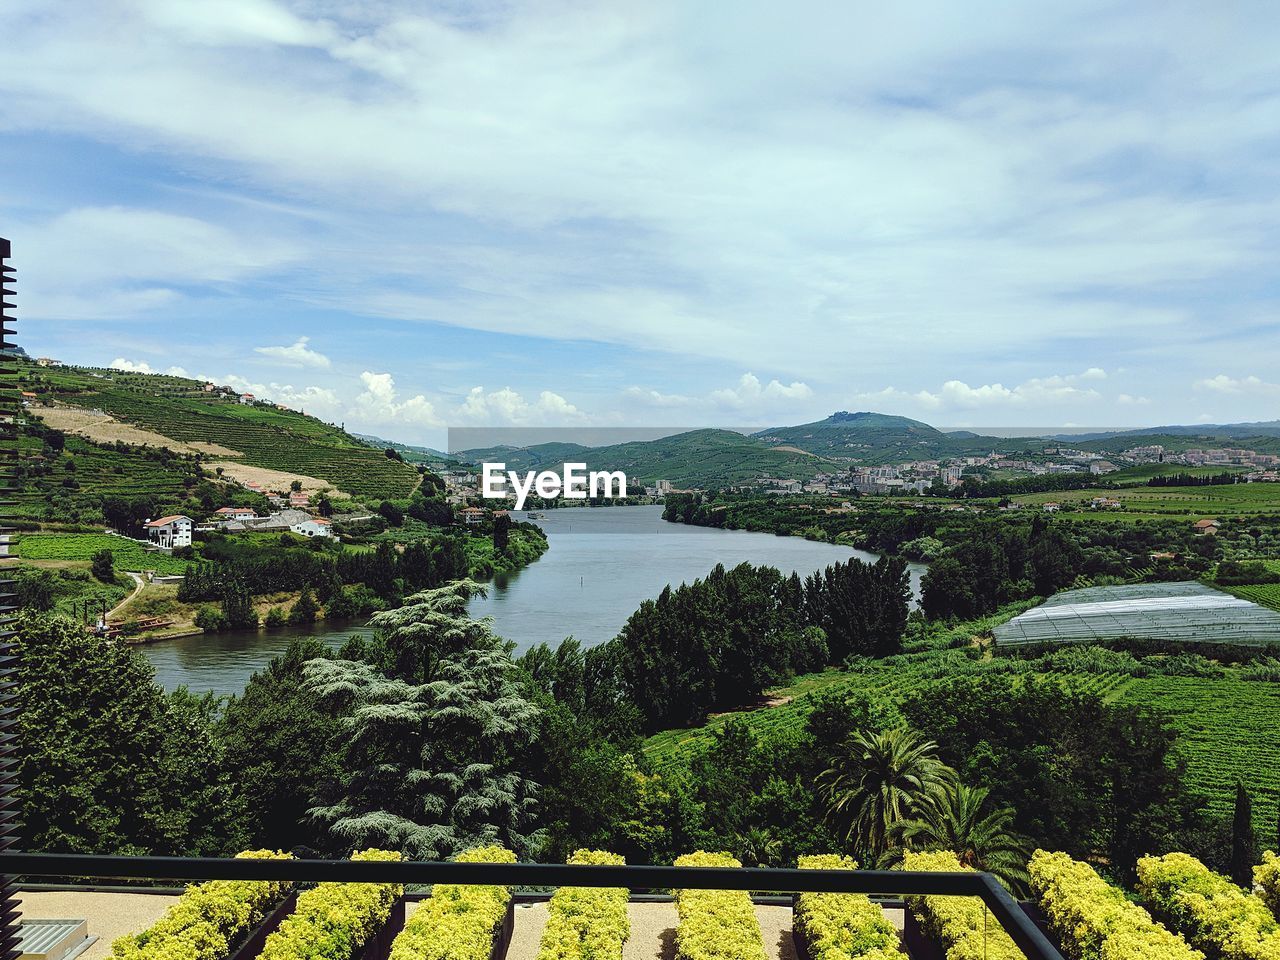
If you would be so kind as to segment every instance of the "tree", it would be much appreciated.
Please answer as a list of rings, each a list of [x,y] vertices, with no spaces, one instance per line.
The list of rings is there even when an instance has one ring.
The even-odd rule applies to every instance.
[[[55,602],[55,589],[56,579],[51,571],[28,567],[19,567],[14,576],[17,604],[21,609],[39,612],[51,610]]]
[[[304,668],[309,688],[343,716],[345,738],[344,777],[310,813],[327,831],[331,846],[341,850],[372,845],[399,850],[412,859],[441,860],[468,846],[498,842],[526,856],[541,842],[533,827],[537,785],[523,773],[522,758],[536,734],[540,711],[523,693],[505,642],[493,635],[486,623],[466,616],[467,601],[481,588],[469,580],[412,595],[402,607],[375,615],[371,623],[380,630],[366,660],[314,659]]]
[[[302,491],[302,481],[298,479],[293,479],[290,484],[290,490],[296,493]]]
[[[332,517],[334,513],[334,508],[332,502],[328,496],[322,495],[317,502],[316,509],[320,516],[327,518]]]
[[[238,784],[251,814],[247,823],[250,845],[286,849],[315,844],[315,830],[305,825],[306,812],[323,784],[340,777],[342,725],[333,713],[323,708],[318,697],[304,685],[305,664],[330,652],[317,639],[292,639],[285,652],[251,677],[242,694],[230,701],[216,729],[225,748],[224,767]]]
[[[318,612],[318,607],[309,586],[304,585],[297,600],[288,615],[288,622],[292,625],[304,625],[314,623]]]
[[[113,552],[109,549],[104,549],[94,553],[91,558],[91,574],[100,581],[107,584],[114,584],[116,580],[113,562]]]
[[[914,849],[934,849],[955,852],[962,864],[981,871],[991,872],[1017,893],[1024,893],[1028,882],[1027,863],[1032,852],[1030,842],[1013,830],[1014,811],[1007,807],[988,809],[989,789],[971,787],[958,782],[921,804],[918,816],[901,824],[900,835],[904,846]]]
[[[512,522],[508,514],[502,513],[493,518],[493,542],[495,553],[505,553],[508,547]]]
[[[222,601],[222,613],[225,619],[227,629],[255,629],[259,624],[259,618],[253,607],[251,595],[243,582],[237,581],[226,586]]]
[[[404,513],[399,506],[392,502],[384,500],[379,506],[377,512],[381,516],[393,527],[399,527],[403,525],[404,519]]]
[[[19,668],[17,693],[23,700],[17,731],[23,745],[18,768],[24,840],[31,849],[59,852],[212,856],[227,855],[242,848],[241,818],[243,807],[231,780],[223,773],[220,751],[208,728],[212,702],[181,692],[170,698],[155,684],[148,662],[127,646],[89,635],[73,622],[62,617],[26,615],[19,620],[16,638]]]
[[[816,784],[827,806],[827,818],[869,863],[878,863],[890,847],[895,833],[904,822],[917,816],[927,803],[940,797],[954,781],[954,771],[939,759],[937,744],[912,731],[900,728],[883,733],[855,733],[847,740],[832,766],[821,773]]]
[[[1232,825],[1230,872],[1233,882],[1247,890],[1253,890],[1253,868],[1256,860],[1257,846],[1252,817],[1252,806],[1250,797],[1243,782],[1238,779]]]
[[[1014,675],[956,677],[915,690],[901,703],[901,713],[912,727],[937,742],[940,758],[955,767],[964,783],[990,788],[992,803],[1016,810],[1016,829],[1042,848],[1065,851],[1075,858],[1111,862],[1118,873],[1131,870],[1138,857],[1159,848],[1173,849],[1194,801],[1183,789],[1184,766],[1174,750],[1177,734],[1147,707],[1107,702],[1100,695],[1057,683],[1029,683]]]

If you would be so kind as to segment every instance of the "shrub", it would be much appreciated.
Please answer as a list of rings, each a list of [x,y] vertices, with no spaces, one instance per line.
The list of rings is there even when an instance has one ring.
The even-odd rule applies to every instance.
[[[822,960],[845,960],[850,957],[866,960],[889,960],[902,957],[897,933],[880,908],[865,896],[823,893],[807,893],[797,896],[794,911],[794,925],[807,941],[809,956]],[[850,858],[837,854],[799,857],[799,869],[854,870],[858,865]]]
[[[681,960],[764,960],[763,938],[750,896],[744,891],[718,891],[677,889],[675,899],[679,919],[676,934],[677,957]],[[676,858],[674,866],[740,867],[741,863],[726,853],[697,852]]]
[[[264,618],[263,625],[268,629],[277,629],[282,627],[286,624],[287,620],[284,610],[278,606],[274,606],[269,609]]]
[[[437,884],[433,888],[431,897],[422,903],[392,945],[390,960],[489,960],[497,930],[504,919],[511,897],[510,888],[505,886]],[[517,860],[513,852],[495,845],[465,851],[455,859],[460,862],[513,863]]]
[[[272,881],[228,881],[222,880],[191,886],[149,929],[115,940],[111,955],[119,960],[219,960],[226,957],[244,936],[257,925],[284,895],[290,884]],[[238,857],[264,859],[289,859],[291,855],[277,851],[260,850],[242,852]]]
[[[299,897],[296,912],[287,918],[266,940],[259,960],[349,960],[386,922],[394,905],[404,891],[400,884],[352,883],[322,883]],[[353,854],[351,860],[401,860],[400,853],[371,849]]]
[[[977,897],[933,896],[915,896],[906,898],[907,905],[919,921],[926,934],[944,949],[946,960],[1025,960],[1024,956],[997,922],[987,917],[985,904]],[[971,869],[962,865],[954,853],[947,851],[917,852],[905,851],[902,868],[909,871],[951,872]]]
[[[195,616],[194,621],[196,626],[207,632],[218,632],[228,628],[228,621],[226,616],[220,609],[210,606],[206,606],[199,609]]]
[[[1254,867],[1254,881],[1259,891],[1259,895],[1275,916],[1280,917],[1280,857],[1274,852],[1268,851],[1263,854],[1263,860],[1261,864]]]
[[[1091,867],[1064,854],[1037,850],[1029,863],[1031,886],[1053,930],[1069,956],[1082,960],[1193,960],[1204,956],[1187,945],[1183,939],[1156,923],[1146,910],[1128,901],[1124,893],[1101,878]]]
[[[538,960],[621,960],[623,945],[630,933],[627,905],[629,896],[627,888],[595,888],[561,887],[550,900],[548,920],[541,939]],[[572,864],[625,865],[623,856],[601,851],[581,849],[574,852],[567,861]]]
[[[1183,853],[1172,853],[1161,857],[1143,857],[1138,862],[1138,890],[1158,915],[1204,952],[1222,960],[1280,960],[1280,925],[1261,898],[1248,893],[1223,876],[1210,871],[1200,860]]]

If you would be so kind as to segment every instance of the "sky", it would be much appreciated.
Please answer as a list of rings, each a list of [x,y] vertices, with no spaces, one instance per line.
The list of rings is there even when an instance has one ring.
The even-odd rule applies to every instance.
[[[453,426],[773,425],[815,421],[837,410],[877,410],[948,426],[1117,426],[1275,419],[1280,410],[1280,82],[1280,7],[1267,3],[941,3],[397,2],[393,0],[124,0],[49,4],[0,0],[0,234],[14,241],[20,340],[32,354],[121,369],[177,371],[230,384],[366,433],[439,446]]]

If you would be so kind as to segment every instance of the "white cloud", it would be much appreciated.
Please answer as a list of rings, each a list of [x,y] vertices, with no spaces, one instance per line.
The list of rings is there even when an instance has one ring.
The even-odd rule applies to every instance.
[[[358,421],[376,424],[398,424],[411,427],[442,427],[443,423],[431,402],[421,393],[406,399],[400,399],[392,374],[363,371],[359,377],[365,389],[355,397],[349,409],[350,416]]]
[[[1124,405],[1148,405],[1151,403],[1150,399],[1144,396],[1136,396],[1125,393],[1121,393],[1116,397],[1117,403]]]
[[[781,411],[813,398],[814,392],[805,382],[795,381],[787,385],[774,378],[765,385],[754,373],[748,372],[741,375],[737,383],[730,387],[713,390],[705,396],[694,396],[664,392],[632,385],[622,392],[628,402],[644,407],[660,409],[686,408],[691,413],[705,415],[710,411],[716,410],[758,415],[772,411]]]
[[[308,347],[310,337],[300,336],[291,346],[267,346],[254,348],[256,353],[272,358],[287,366],[306,367],[328,369],[331,365],[330,358]]]
[[[552,391],[541,391],[536,401],[531,402],[509,387],[488,391],[478,386],[471,389],[462,403],[452,411],[452,415],[459,423],[471,425],[508,425],[553,426],[586,422],[590,418],[562,396]]]
[[[1205,390],[1223,394],[1269,396],[1280,394],[1280,384],[1268,382],[1252,375],[1236,379],[1222,373],[1213,377],[1196,381],[1193,386],[1198,390]]]
[[[712,391],[711,398],[713,402],[730,409],[741,409],[759,406],[763,403],[768,404],[806,400],[813,396],[813,390],[806,384],[797,380],[786,386],[776,379],[771,380],[767,385],[762,385],[760,381],[753,373],[743,373],[736,387]]]
[[[1029,379],[1010,388],[998,382],[974,386],[957,379],[945,381],[937,392],[922,390],[913,393],[889,387],[877,392],[857,394],[860,401],[878,401],[913,404],[926,410],[1042,406],[1052,404],[1088,402],[1101,399],[1101,394],[1093,388],[1077,386],[1082,382],[1106,379],[1105,371],[1097,367],[1090,367],[1082,373]]]
[[[190,378],[190,374],[181,366],[172,366],[161,369],[154,368],[145,361],[131,361],[122,357],[117,357],[109,365],[111,369],[128,372],[151,374],[165,374],[171,376]]]

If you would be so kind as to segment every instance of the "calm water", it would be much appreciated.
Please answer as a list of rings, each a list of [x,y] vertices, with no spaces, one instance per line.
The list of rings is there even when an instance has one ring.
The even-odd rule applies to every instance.
[[[515,642],[519,651],[541,642],[554,646],[571,634],[588,646],[610,640],[644,599],[656,597],[667,584],[677,585],[706,575],[718,562],[730,567],[745,561],[805,575],[852,556],[874,561],[875,554],[799,538],[671,524],[661,520],[661,506],[549,510],[535,521],[547,532],[550,548],[537,563],[488,585],[488,596],[471,602],[471,615],[493,617],[495,632]],[[141,647],[156,669],[158,679],[168,690],[184,683],[193,690],[239,693],[250,675],[283,651],[290,637],[304,631],[289,627],[281,631],[201,635]],[[366,628],[317,626],[311,633],[335,648],[352,632],[368,632]],[[913,564],[910,569],[913,591],[917,593],[924,566]]]

